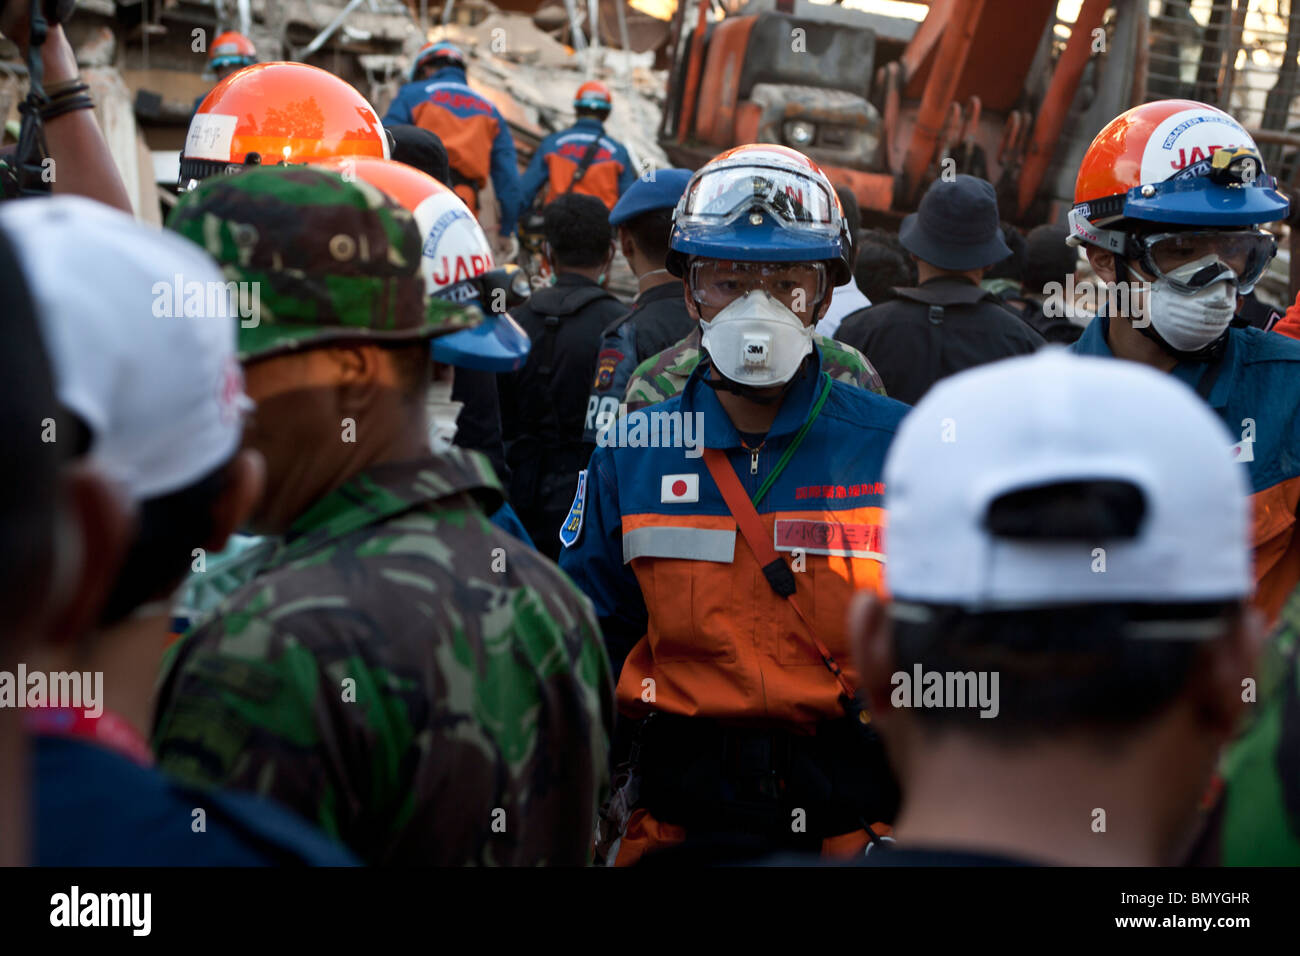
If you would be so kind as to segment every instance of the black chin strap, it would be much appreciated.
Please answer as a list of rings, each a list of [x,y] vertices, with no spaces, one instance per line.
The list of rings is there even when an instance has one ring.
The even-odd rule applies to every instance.
[[[1225,351],[1230,329],[1230,325],[1212,342],[1196,350],[1188,351],[1176,349],[1161,336],[1152,322],[1148,321],[1145,325],[1136,328],[1140,333],[1155,343],[1166,353],[1180,361],[1203,362],[1216,362],[1221,359]],[[1128,267],[1126,259],[1118,255],[1114,257],[1117,281],[1128,282],[1131,271]],[[1148,294],[1147,309],[1151,308]]]
[[[806,372],[811,355],[805,357],[795,374],[784,385],[781,391],[774,395],[761,395],[755,387],[736,382],[726,377],[712,362],[707,352],[702,350],[701,362],[713,368],[718,374],[716,378],[708,375],[703,376],[704,383],[716,391],[728,391],[750,401],[763,405],[769,405],[781,402],[792,387]]]

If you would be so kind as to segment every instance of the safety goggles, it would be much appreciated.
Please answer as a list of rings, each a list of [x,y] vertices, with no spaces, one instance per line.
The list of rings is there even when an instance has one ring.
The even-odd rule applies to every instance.
[[[676,224],[726,225],[747,213],[763,210],[785,225],[834,234],[839,232],[839,214],[835,197],[824,183],[810,175],[779,167],[745,165],[719,168],[703,174],[692,182],[680,202],[675,218]]]
[[[1165,279],[1176,290],[1190,294],[1224,278],[1235,279],[1239,290],[1245,294],[1252,289],[1278,250],[1273,235],[1257,230],[1228,230],[1187,231],[1155,234],[1138,238],[1141,253],[1139,260],[1147,271],[1158,278]]]
[[[688,272],[688,288],[693,299],[703,307],[720,309],[755,289],[765,291],[797,314],[806,314],[822,299],[828,288],[827,270],[824,262],[771,263],[709,259],[693,259]]]

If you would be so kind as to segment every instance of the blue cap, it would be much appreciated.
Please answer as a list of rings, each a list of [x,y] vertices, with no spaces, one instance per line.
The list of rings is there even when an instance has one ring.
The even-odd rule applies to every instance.
[[[692,176],[692,171],[680,168],[665,168],[652,171],[650,180],[639,178],[625,191],[610,213],[609,221],[612,226],[617,226],[649,211],[675,208]]]

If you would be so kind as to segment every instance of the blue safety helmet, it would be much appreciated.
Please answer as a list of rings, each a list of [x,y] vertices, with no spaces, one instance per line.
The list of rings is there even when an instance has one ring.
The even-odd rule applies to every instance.
[[[749,144],[728,150],[701,167],[692,178],[675,209],[667,265],[669,273],[684,278],[691,257],[761,262],[826,262],[832,287],[844,284],[852,275],[850,236],[834,186],[815,163],[797,150],[774,144]]]
[[[487,316],[481,324],[437,337],[430,342],[434,361],[449,365],[493,372],[517,371],[525,362],[532,346],[528,334],[506,310],[526,301],[531,289],[527,276],[517,265],[508,264],[434,292],[433,297],[480,309]]]
[[[409,72],[409,81],[414,82],[417,78],[418,71],[424,64],[436,59],[446,60],[450,65],[454,65],[464,68],[466,64],[466,58],[464,52],[457,46],[446,41],[436,41],[424,45],[417,53],[411,65]]]

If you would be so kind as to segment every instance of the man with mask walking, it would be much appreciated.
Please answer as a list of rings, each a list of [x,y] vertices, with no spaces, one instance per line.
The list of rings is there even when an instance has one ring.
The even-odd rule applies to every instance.
[[[1300,479],[1300,346],[1284,337],[1230,325],[1241,296],[1251,291],[1276,251],[1276,242],[1260,225],[1286,218],[1289,203],[1266,172],[1251,135],[1228,114],[1197,101],[1163,100],[1136,107],[1115,118],[1098,134],[1081,161],[1070,218],[1071,242],[1084,245],[1094,271],[1108,287],[1103,309],[1071,348],[1078,353],[1138,361],[1174,375],[1196,391],[1220,415],[1237,441],[1230,453],[1248,468],[1254,509],[1255,603],[1271,622],[1300,578],[1300,538],[1295,532]]]
[[[599,844],[608,859],[621,865],[682,841],[735,855],[784,847],[833,852],[859,849],[892,818],[897,796],[887,764],[856,699],[855,676],[847,663],[844,621],[849,598],[857,588],[877,588],[880,578],[884,454],[906,406],[829,377],[811,329],[849,272],[847,232],[833,188],[816,164],[791,148],[750,144],[725,152],[695,173],[675,213],[667,268],[685,279],[690,310],[701,326],[703,355],[680,394],[650,409],[627,414],[601,435],[563,531],[562,566],[594,602],[618,677],[617,698],[623,725],[619,790],[604,812]]]

